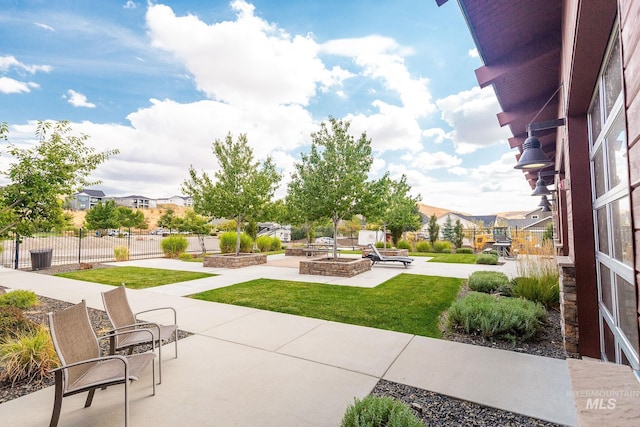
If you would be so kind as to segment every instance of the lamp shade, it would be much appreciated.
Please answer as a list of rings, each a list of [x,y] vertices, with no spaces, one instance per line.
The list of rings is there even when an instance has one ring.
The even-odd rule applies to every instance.
[[[541,144],[539,140],[536,136],[532,135],[526,139],[523,145],[523,151],[518,163],[513,167],[516,169],[541,169],[553,165],[554,163],[545,153],[541,148]]]
[[[537,205],[539,206],[545,208],[543,207],[550,208],[551,206],[551,205],[549,201],[546,196],[547,195],[543,195],[539,204]]]
[[[551,210],[552,209],[548,206],[544,206],[541,208],[541,212],[550,212]]]
[[[545,181],[539,176],[538,180],[536,181],[536,185],[534,190],[531,194],[531,196],[535,196],[550,195],[551,193],[547,187],[547,185]]]

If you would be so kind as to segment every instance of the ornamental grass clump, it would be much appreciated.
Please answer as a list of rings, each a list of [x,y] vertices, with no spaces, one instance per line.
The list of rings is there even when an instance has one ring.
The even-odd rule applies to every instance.
[[[541,245],[537,246],[535,255],[530,254],[518,256],[517,270],[519,277],[513,280],[513,295],[540,303],[547,307],[554,307],[559,305],[559,270],[555,255],[555,249],[551,241],[544,241]]]
[[[8,306],[0,306],[0,340],[7,338],[13,337],[17,334],[25,332],[35,331],[36,325],[24,316],[22,310],[16,307]]]
[[[166,257],[171,258],[178,258],[181,254],[185,252],[188,246],[188,241],[185,236],[172,235],[164,238],[161,242],[161,247]]]
[[[447,241],[435,241],[433,245],[433,252],[438,253],[451,253],[451,249],[452,247],[451,242]]]
[[[499,338],[509,340],[513,342],[530,340],[534,338],[546,316],[546,311],[541,305],[524,299],[498,296],[474,292],[470,293],[452,304],[448,312],[447,321],[449,329],[461,331],[468,334],[477,334],[487,338]]]
[[[12,386],[17,382],[25,380],[38,383],[44,379],[51,369],[57,367],[59,363],[48,329],[44,326],[40,325],[34,331],[18,333],[15,337],[3,339],[0,343],[0,381],[5,382],[11,382]]]
[[[236,232],[224,232],[219,237],[219,242],[221,253],[225,254],[230,253],[235,253],[236,247],[236,242],[237,236]],[[253,246],[253,241],[249,235],[245,233],[241,233],[240,240],[240,253],[248,253],[252,252]]]
[[[412,250],[412,247],[410,242],[406,240],[399,240],[396,247],[398,248],[396,249],[401,249]]]
[[[342,427],[424,427],[424,425],[416,416],[409,407],[399,401],[389,397],[368,396],[361,400],[354,398],[354,403],[347,408],[340,425]]]
[[[17,289],[0,295],[0,307],[15,307],[21,309],[27,309],[35,306],[39,304],[36,294],[32,291]]]
[[[125,261],[129,260],[130,252],[129,254],[129,249],[125,246],[119,246],[114,248],[114,256],[117,262],[118,261]]]
[[[471,274],[468,279],[468,285],[471,290],[486,293],[493,293],[497,292],[506,295],[511,295],[511,283],[507,275],[501,272],[489,271],[476,271]]]
[[[422,253],[427,253],[432,251],[432,248],[430,243],[426,241],[422,241],[416,244],[416,251]]]

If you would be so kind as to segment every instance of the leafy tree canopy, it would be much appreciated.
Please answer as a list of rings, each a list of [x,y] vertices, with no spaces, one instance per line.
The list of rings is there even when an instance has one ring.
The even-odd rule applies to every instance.
[[[294,193],[291,200],[299,204],[300,208],[306,210],[306,218],[312,221],[322,218],[331,218],[334,228],[334,238],[337,234],[338,222],[360,212],[366,199],[367,175],[373,161],[371,153],[371,141],[364,132],[357,140],[349,134],[350,123],[330,117],[328,123],[321,123],[320,130],[311,134],[312,142],[310,153],[301,155],[301,161],[296,164],[289,191]],[[337,246],[334,239],[333,257],[337,257]]]
[[[9,142],[7,151],[14,160],[6,171],[2,172],[10,182],[0,190],[0,233],[12,231],[24,236],[29,236],[35,231],[35,227],[52,228],[59,226],[64,222],[60,197],[71,194],[79,190],[100,183],[88,179],[92,171],[112,155],[117,154],[119,150],[110,150],[96,154],[95,149],[86,145],[89,136],[83,134],[79,136],[71,135],[72,130],[68,121],[46,122],[40,121],[37,126],[36,133],[37,143],[31,148],[21,148]],[[8,126],[4,122],[0,127],[0,139],[8,140]]]
[[[197,213],[214,218],[235,218],[237,222],[237,231],[236,254],[240,252],[240,242],[241,228],[243,221],[262,211],[264,205],[271,199],[281,177],[270,157],[261,163],[254,161],[253,152],[249,145],[246,134],[240,134],[235,143],[230,132],[224,141],[215,140],[212,148],[220,169],[214,173],[215,183],[205,171],[200,176],[192,166],[189,170],[189,179],[184,182],[183,191],[194,199],[194,209]]]

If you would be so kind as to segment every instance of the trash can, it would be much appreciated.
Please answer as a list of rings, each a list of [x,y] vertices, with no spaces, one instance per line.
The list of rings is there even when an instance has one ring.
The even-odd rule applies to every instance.
[[[40,249],[38,250],[30,250],[31,258],[32,270],[37,270],[49,268],[51,267],[52,259],[52,249]]]

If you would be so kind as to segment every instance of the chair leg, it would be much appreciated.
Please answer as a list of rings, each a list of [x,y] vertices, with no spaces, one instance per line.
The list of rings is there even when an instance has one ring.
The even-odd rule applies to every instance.
[[[162,339],[158,339],[158,366],[159,376],[158,374],[159,379],[158,384],[161,384],[162,378]]]
[[[176,359],[178,356],[178,330],[177,327],[174,333],[174,338],[175,354]]]
[[[54,405],[52,415],[50,422],[50,427],[57,427],[61,411],[61,407],[63,395],[63,383],[62,385],[63,376],[61,371],[55,371],[55,392]]]
[[[129,423],[129,379],[128,366],[125,370],[126,378],[124,382],[125,392],[124,390],[125,396],[125,427],[128,427]]]
[[[95,392],[96,389],[95,388],[90,390],[87,396],[87,397],[84,408],[85,407],[86,408],[91,406],[92,402]],[[103,390],[107,388],[105,387],[101,388],[103,389]]]

